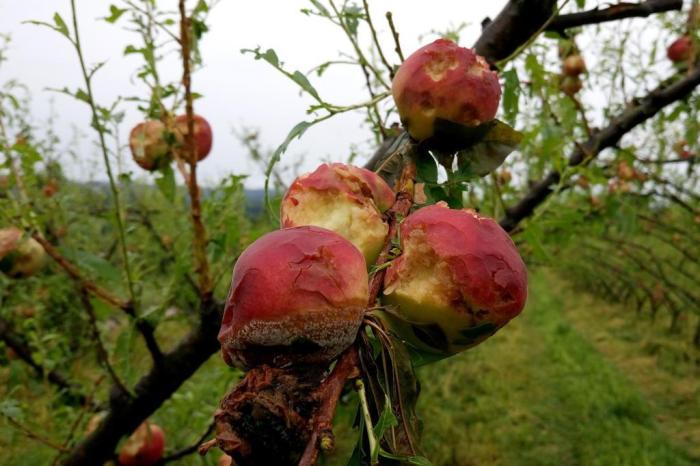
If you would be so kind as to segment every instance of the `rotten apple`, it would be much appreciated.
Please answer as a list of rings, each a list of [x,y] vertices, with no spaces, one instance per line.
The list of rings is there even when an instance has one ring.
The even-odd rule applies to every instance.
[[[129,144],[133,160],[142,168],[149,171],[159,170],[171,162],[172,155],[171,145],[166,138],[167,132],[166,127],[160,120],[148,120],[135,126],[132,130],[129,137]]]
[[[369,301],[368,276],[363,255],[355,246],[337,233],[314,226],[302,226],[275,231],[262,236],[247,248],[237,260],[218,338],[221,344],[225,361],[230,365],[249,367],[267,364],[280,367],[292,364],[316,364],[332,360],[354,341]]]
[[[467,126],[474,127],[493,120],[498,109],[501,91],[497,73],[491,70],[486,60],[470,49],[464,48],[447,39],[440,39],[419,49],[407,58],[399,68],[392,82],[392,93],[403,125],[414,139],[420,141],[430,138],[434,133],[436,120],[440,119]]]
[[[46,255],[42,246],[34,239],[26,235],[18,228],[11,227],[9,228],[0,229],[0,271],[11,277],[16,278],[27,277],[35,274],[46,264]]]
[[[388,233],[388,226],[381,214],[389,209],[395,200],[395,194],[386,182],[375,173],[366,169],[338,163],[320,165],[314,172],[299,176],[291,185],[281,202],[281,226],[285,228],[297,226],[312,225],[329,229],[339,234],[354,244],[363,254],[368,264],[373,264],[381,251]]]
[[[400,235],[402,253],[387,270],[383,301],[397,318],[390,318],[394,330],[410,344],[425,351],[443,356],[453,354],[480,343],[520,313],[525,305],[527,293],[527,273],[525,265],[508,234],[492,219],[478,215],[472,211],[450,209],[443,203],[423,208],[408,216],[401,226]]]
[[[211,150],[213,142],[213,134],[211,126],[204,117],[195,114],[193,117],[193,136],[197,160],[200,161],[207,157]],[[188,132],[187,115],[180,115],[174,120],[176,137],[180,146],[184,146],[185,136]],[[187,159],[189,157],[185,156],[183,158]]]
[[[119,464],[123,466],[150,466],[159,462],[163,456],[165,445],[165,435],[162,429],[158,425],[144,421],[127,440],[122,447],[118,455]]]

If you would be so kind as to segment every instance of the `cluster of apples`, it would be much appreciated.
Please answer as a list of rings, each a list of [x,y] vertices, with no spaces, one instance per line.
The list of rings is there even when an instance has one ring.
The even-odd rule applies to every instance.
[[[169,164],[173,158],[183,151],[185,136],[188,130],[187,115],[179,115],[168,125],[159,120],[147,120],[137,125],[130,131],[129,144],[133,160],[142,168],[148,171],[158,170]],[[206,119],[198,115],[193,116],[193,136],[197,160],[200,161],[207,157],[211,150],[213,141],[213,134],[211,126]],[[188,159],[184,155],[180,158]]]
[[[421,208],[401,220],[399,238],[388,238],[387,213],[395,202],[396,194],[386,182],[371,170],[332,162],[294,180],[281,203],[281,229],[262,236],[245,250],[235,265],[219,336],[225,362],[245,369],[263,364],[281,367],[297,364],[327,364],[355,341],[367,307],[382,306],[391,317],[391,329],[405,342],[427,352],[449,355],[478,344],[520,313],[526,301],[527,271],[510,237],[495,221],[468,210],[452,209],[441,203]],[[415,52],[399,68],[393,83],[393,95],[404,127],[417,142],[433,136],[435,123],[438,118],[473,127],[493,120],[497,110],[501,93],[497,75],[482,57],[447,40],[439,40]],[[388,264],[382,294],[376,303],[370,301],[368,282],[372,267],[387,241],[398,239],[401,253]]]
[[[12,278],[23,278],[31,276],[40,271],[46,263],[46,254],[42,246],[34,239],[30,236],[26,235],[23,231],[16,227],[0,228],[0,271]]]
[[[562,69],[559,84],[560,90],[565,94],[572,97],[578,93],[583,87],[583,83],[580,76],[587,71],[585,60],[580,54],[575,44],[567,42],[561,46],[559,52],[562,59]]]

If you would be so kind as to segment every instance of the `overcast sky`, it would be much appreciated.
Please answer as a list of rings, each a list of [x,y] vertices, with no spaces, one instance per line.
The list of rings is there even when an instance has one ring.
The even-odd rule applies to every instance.
[[[250,175],[247,187],[260,187],[264,177],[248,160],[231,130],[244,126],[259,129],[265,147],[276,147],[294,125],[304,119],[308,100],[300,96],[294,85],[266,63],[240,53],[240,49],[258,46],[274,48],[287,67],[304,71],[324,61],[338,57],[338,51],[350,51],[342,32],[319,19],[305,16],[298,12],[309,3],[299,0],[222,0],[211,14],[210,29],[201,46],[206,67],[194,75],[193,89],[205,96],[196,102],[196,112],[206,116],[215,130],[213,153],[201,165],[202,178],[210,183],[229,173]],[[69,0],[0,0],[0,32],[12,34],[12,42],[7,61],[0,69],[0,84],[14,78],[26,84],[33,94],[32,114],[39,120],[48,117],[51,98],[59,117],[55,127],[67,144],[76,126],[86,133],[79,147],[83,163],[73,163],[70,171],[74,176],[89,177],[101,172],[103,167],[95,164],[94,136],[88,129],[89,115],[87,106],[45,89],[82,86],[77,59],[68,42],[50,30],[21,23],[31,19],[49,21],[56,10],[66,19],[70,19]],[[381,36],[391,45],[384,14],[391,9],[401,34],[402,45],[406,54],[436,37],[428,31],[445,29],[463,22],[471,23],[462,33],[462,45],[470,46],[478,36],[482,18],[497,15],[505,1],[467,1],[433,0],[429,3],[396,0],[373,0],[370,5]],[[77,0],[84,52],[89,63],[108,62],[95,78],[95,92],[99,103],[107,104],[120,95],[148,95],[132,78],[139,59],[121,55],[128,43],[138,43],[138,38],[118,25],[111,25],[97,19],[106,16],[110,4],[119,5],[119,1]],[[305,153],[305,170],[312,169],[322,159],[342,160],[347,156],[351,144],[364,142],[369,134],[360,129],[361,115],[343,115],[312,129],[290,147],[288,157]],[[313,81],[326,99],[339,104],[357,103],[367,98],[360,69],[345,67]],[[141,119],[133,103],[126,103],[127,117],[120,132],[125,135]],[[169,79],[178,79],[180,72],[177,66],[166,66],[163,70]],[[158,3],[175,8],[176,2],[169,0]],[[127,168],[142,174],[134,165]]]

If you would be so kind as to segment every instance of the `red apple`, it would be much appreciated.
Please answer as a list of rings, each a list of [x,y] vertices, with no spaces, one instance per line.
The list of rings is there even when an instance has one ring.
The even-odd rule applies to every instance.
[[[582,56],[577,54],[573,54],[565,58],[563,63],[562,70],[564,75],[571,76],[578,76],[586,71],[586,65],[584,60]]]
[[[30,276],[35,274],[46,264],[46,255],[42,246],[35,240],[29,236],[25,236],[23,232],[17,228],[11,227],[0,230],[0,271],[11,277],[17,278]]]
[[[569,96],[573,96],[581,90],[583,86],[582,81],[576,76],[568,76],[564,75],[566,76],[561,77],[559,88],[565,94]]]
[[[381,214],[391,207],[395,199],[395,194],[384,180],[373,172],[366,169],[338,163],[320,165],[314,172],[300,176],[291,185],[281,202],[281,226],[284,228],[307,225],[313,225],[329,229],[339,234],[354,244],[363,254],[368,264],[373,264],[381,251],[388,233],[388,226]]]
[[[439,118],[467,126],[476,126],[493,120],[498,109],[501,91],[497,73],[491,70],[486,60],[470,49],[460,47],[450,40],[440,39],[419,49],[406,59],[397,71],[392,84],[392,93],[403,125],[413,138],[419,141],[427,139],[433,135],[435,120]]]
[[[59,183],[55,180],[50,180],[43,186],[42,191],[43,195],[48,198],[52,197],[58,192],[59,188]]]
[[[170,163],[172,155],[171,147],[166,138],[166,127],[160,120],[148,120],[135,126],[132,130],[129,137],[129,144],[131,151],[133,160],[142,168],[149,171],[153,171],[163,167]]]
[[[119,464],[123,466],[150,466],[159,462],[163,455],[165,446],[165,436],[163,431],[158,425],[144,421],[127,440],[122,447],[118,455]]]
[[[690,59],[693,53],[693,43],[691,37],[686,35],[687,36],[682,36],[674,41],[667,49],[667,56],[672,62],[677,63],[685,62]]]
[[[472,211],[451,209],[441,203],[420,209],[407,217],[401,226],[400,236],[402,253],[387,270],[383,302],[393,307],[400,319],[391,319],[400,322],[394,327],[405,340],[424,351],[446,355],[453,354],[478,344],[491,335],[522,311],[527,297],[527,273],[525,265],[508,234],[492,219],[480,216]]]
[[[198,115],[193,115],[194,127],[194,141],[198,162],[207,157],[211,150],[213,142],[213,134],[211,126],[206,119]],[[181,115],[175,118],[175,134],[180,145],[183,146],[188,129],[187,120],[187,115]],[[182,156],[186,159],[188,157]]]
[[[302,226],[271,232],[258,239],[241,254],[234,268],[232,281],[218,338],[221,344],[224,358],[228,364],[245,367],[267,364],[282,366],[292,363],[318,363],[332,360],[354,341],[369,300],[368,275],[364,258],[358,249],[341,236],[327,229],[311,226]]]

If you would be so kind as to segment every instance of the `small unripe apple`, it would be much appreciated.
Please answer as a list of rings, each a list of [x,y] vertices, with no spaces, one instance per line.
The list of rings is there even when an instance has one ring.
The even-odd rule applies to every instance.
[[[490,336],[523,310],[527,294],[527,273],[525,265],[508,234],[492,219],[480,216],[472,211],[451,209],[441,203],[420,209],[409,215],[401,225],[400,236],[402,253],[387,270],[383,302],[393,307],[401,322],[396,327],[400,336],[413,345],[428,352],[449,355],[474,346]]]
[[[42,190],[42,194],[46,197],[51,198],[58,192],[59,188],[59,183],[55,180],[50,180],[43,186]]]
[[[498,175],[498,180],[499,184],[504,185],[505,185],[509,184],[512,178],[512,173],[508,170],[502,170]]]
[[[486,60],[470,49],[460,47],[450,40],[440,39],[419,49],[407,58],[397,71],[392,84],[392,93],[403,125],[414,139],[420,141],[430,138],[433,134],[435,119],[442,119],[463,125],[473,127],[489,122],[495,117],[499,105],[501,90],[497,73],[491,70]]]
[[[221,344],[225,361],[230,365],[249,367],[265,364],[280,366],[291,364],[320,363],[332,360],[354,341],[369,300],[368,275],[364,258],[358,249],[340,235],[327,229],[311,226],[303,226],[275,231],[262,236],[247,248],[237,260],[218,338]]]
[[[158,425],[144,421],[127,440],[122,447],[118,455],[119,464],[123,466],[150,466],[155,464],[162,458],[165,447],[165,436],[163,431]]]
[[[625,161],[620,161],[617,166],[617,173],[618,177],[622,180],[632,180],[635,176],[635,170]]]
[[[23,232],[17,228],[11,227],[0,230],[0,271],[11,277],[17,278],[26,277],[36,274],[46,264],[46,254],[42,246],[35,240],[29,236],[25,236]]]
[[[381,214],[391,207],[395,199],[395,194],[385,181],[375,173],[366,169],[338,163],[320,165],[314,172],[300,176],[293,182],[282,200],[280,221],[283,228],[307,225],[313,225],[329,229],[339,234],[354,244],[363,254],[368,265],[374,264],[385,242],[389,227]]]
[[[582,56],[577,54],[573,54],[565,58],[563,63],[562,70],[564,75],[571,76],[578,76],[586,71],[586,65],[584,60]]]
[[[166,127],[160,120],[148,120],[135,126],[132,130],[129,137],[129,144],[133,160],[142,168],[149,171],[153,171],[163,167],[170,163],[172,155],[170,145],[166,139]]]
[[[693,43],[691,37],[686,35],[687,36],[682,36],[674,41],[667,49],[667,56],[672,62],[677,63],[685,62],[691,58],[693,51]]]
[[[208,156],[211,150],[213,142],[213,134],[211,126],[206,119],[199,115],[193,115],[194,127],[194,142],[198,162],[202,160]],[[187,119],[187,115],[181,115],[176,117],[174,122],[175,126],[175,133],[179,144],[184,147],[185,136],[188,130]],[[188,158],[185,154],[184,159]]]
[[[561,77],[559,86],[561,91],[565,94],[569,96],[573,96],[581,90],[583,86],[582,82],[580,78],[576,76],[568,76],[566,75]]]

